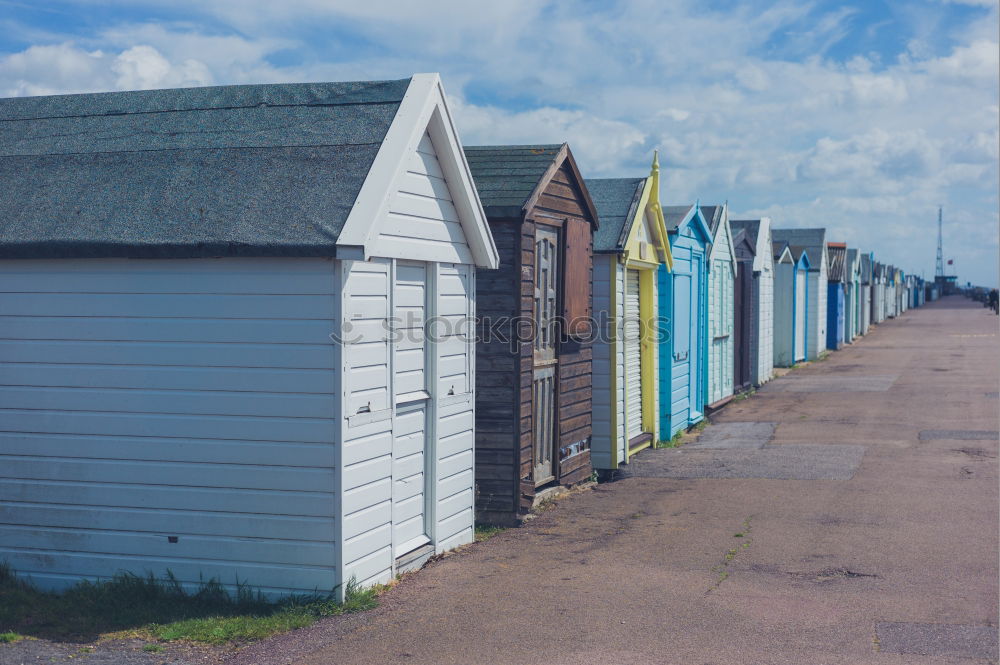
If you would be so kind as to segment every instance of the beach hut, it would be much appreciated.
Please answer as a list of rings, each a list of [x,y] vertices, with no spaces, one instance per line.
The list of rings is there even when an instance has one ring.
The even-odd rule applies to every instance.
[[[733,350],[734,354],[733,369],[733,388],[735,393],[745,392],[753,386],[753,350],[756,344],[756,330],[754,324],[756,317],[754,309],[753,292],[754,288],[753,265],[755,247],[745,230],[736,228],[731,225],[733,237],[733,244],[737,267],[734,286],[733,327]]]
[[[658,320],[657,271],[662,264],[668,272],[672,265],[669,242],[659,198],[659,165],[654,157],[651,175],[644,178],[607,179],[587,179],[586,183],[600,219],[600,226],[594,237],[594,308],[596,321],[604,330],[595,339],[593,349],[593,434],[591,446],[591,464],[598,469],[615,469],[632,455],[658,440],[658,357],[657,348]]]
[[[860,312],[861,321],[860,334],[863,335],[867,334],[872,322],[873,266],[873,261],[870,253],[865,252],[860,255],[860,281],[861,285]]]
[[[0,381],[5,412],[0,427],[0,559],[44,587],[63,587],[82,578],[106,578],[120,571],[167,576],[190,588],[213,577],[232,590],[239,582],[273,595],[342,589],[352,579],[363,585],[388,581],[436,553],[473,541],[473,344],[465,331],[475,309],[475,269],[497,267],[498,259],[437,74],[392,81],[234,86],[0,100],[0,311]],[[434,336],[424,335],[423,322],[433,317],[450,321]]]
[[[776,229],[771,232],[775,241],[787,241],[793,247],[800,247],[806,250],[810,267],[808,276],[809,306],[808,336],[806,340],[806,360],[815,360],[827,347],[827,328],[828,266],[826,250],[826,234],[824,228],[810,228],[808,229]]]
[[[483,522],[509,525],[521,519],[532,507],[537,492],[547,486],[572,485],[590,477],[592,470],[590,452],[592,420],[592,238],[599,219],[568,145],[466,146],[465,152],[500,255],[500,271],[481,275],[477,283],[478,308],[484,324],[478,346],[476,424],[477,516]],[[491,325],[500,326],[500,334],[493,336]]]
[[[749,336],[751,340],[751,383],[758,387],[772,378],[774,365],[774,254],[772,250],[771,229],[771,220],[766,217],[760,219],[729,221],[734,234],[741,232],[745,234],[745,238],[753,247],[750,266],[737,266],[737,284],[742,280],[741,268],[749,267],[752,281],[749,300],[751,316]],[[741,243],[735,243],[739,260],[744,261],[749,248],[740,249]]]
[[[847,252],[846,243],[840,243],[828,242],[826,252],[828,265],[827,298],[827,336],[826,345],[829,350],[838,350],[843,346],[846,340],[846,325],[847,321],[846,312],[847,300],[846,296],[847,260]]]
[[[881,300],[883,293],[881,281],[882,277],[882,269],[881,264],[871,258],[871,308],[870,325],[873,326],[878,324],[881,320]]]
[[[897,271],[895,267],[891,265],[886,265],[884,272],[884,289],[883,306],[884,310],[883,319],[895,318],[897,314],[897,282],[896,284]]]
[[[720,206],[702,206],[702,213],[712,233],[712,242],[708,259],[708,339],[706,403],[708,409],[719,408],[731,399],[734,393],[734,361],[735,357],[734,320],[735,282],[737,270],[731,229],[728,218],[728,203]]]
[[[705,376],[707,345],[707,253],[712,237],[700,206],[665,206],[663,212],[673,260],[673,270],[669,271],[661,264],[658,273],[658,291],[660,320],[669,322],[669,334],[660,335],[659,354],[660,437],[664,440],[671,438],[674,434],[699,422],[704,418]]]
[[[805,248],[791,246],[786,242],[772,242],[775,265],[774,303],[774,365],[780,367],[790,367],[797,363],[806,359],[808,339],[811,332],[809,325],[812,319],[810,295],[808,287],[808,278],[810,266],[808,254]]]
[[[846,257],[845,274],[846,321],[845,330],[845,341],[849,343],[854,341],[861,333],[861,303],[860,280],[860,251],[854,248],[848,248]]]

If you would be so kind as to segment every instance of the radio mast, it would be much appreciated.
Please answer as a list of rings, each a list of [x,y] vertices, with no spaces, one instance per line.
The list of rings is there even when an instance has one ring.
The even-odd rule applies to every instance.
[[[936,278],[943,278],[945,274],[944,272],[943,251],[943,232],[942,211],[942,207],[939,205],[938,218],[938,236],[936,262]]]

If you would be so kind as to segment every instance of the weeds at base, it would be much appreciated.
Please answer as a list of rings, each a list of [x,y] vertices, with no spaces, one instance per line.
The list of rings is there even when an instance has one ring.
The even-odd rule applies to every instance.
[[[108,580],[95,582],[83,581],[61,593],[44,592],[16,577],[9,565],[0,562],[0,630],[8,631],[0,641],[14,641],[26,633],[33,637],[61,641],[85,641],[103,638],[137,638],[153,642],[190,641],[216,645],[251,641],[310,625],[320,618],[368,610],[377,606],[377,596],[386,587],[380,586],[362,589],[352,580],[345,589],[345,602],[337,603],[332,595],[320,593],[292,596],[273,603],[244,583],[238,583],[231,593],[216,578],[202,583],[189,592],[168,570],[166,579],[121,573]]]
[[[483,542],[493,537],[506,530],[506,527],[486,524],[476,524],[474,532],[474,542]]]

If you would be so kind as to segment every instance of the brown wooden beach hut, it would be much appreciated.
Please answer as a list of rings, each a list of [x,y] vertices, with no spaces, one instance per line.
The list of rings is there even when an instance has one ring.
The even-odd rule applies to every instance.
[[[499,270],[482,272],[477,282],[477,310],[481,321],[477,363],[476,442],[477,519],[484,522],[504,524],[515,522],[530,510],[537,492],[546,487],[579,483],[591,475],[590,447],[592,415],[592,357],[591,336],[593,234],[598,217],[568,145],[553,145],[465,147],[465,152],[500,255]]]

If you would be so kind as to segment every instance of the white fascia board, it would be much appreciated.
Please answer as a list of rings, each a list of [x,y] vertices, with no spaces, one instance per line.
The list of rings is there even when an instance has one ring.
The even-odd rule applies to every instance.
[[[762,217],[759,219],[758,232],[756,240],[756,247],[753,268],[754,272],[762,272],[766,266],[766,262],[770,261],[773,267],[773,251],[771,241],[771,221],[769,217]]]
[[[736,277],[737,264],[730,225],[728,215],[728,202],[726,202],[723,207],[720,223],[716,233],[716,237],[712,238],[712,247],[709,260],[714,262],[716,252],[721,243],[717,242],[719,234],[725,234],[726,238],[726,244],[729,249],[731,268],[734,278]]]
[[[438,74],[414,74],[338,239],[337,246],[363,247],[364,259],[371,258],[371,248],[379,233],[381,222],[386,219],[391,198],[405,176],[408,156],[416,150],[425,133],[430,133],[439,161],[444,172],[468,243],[477,267],[498,268],[499,257],[447,105]]]

